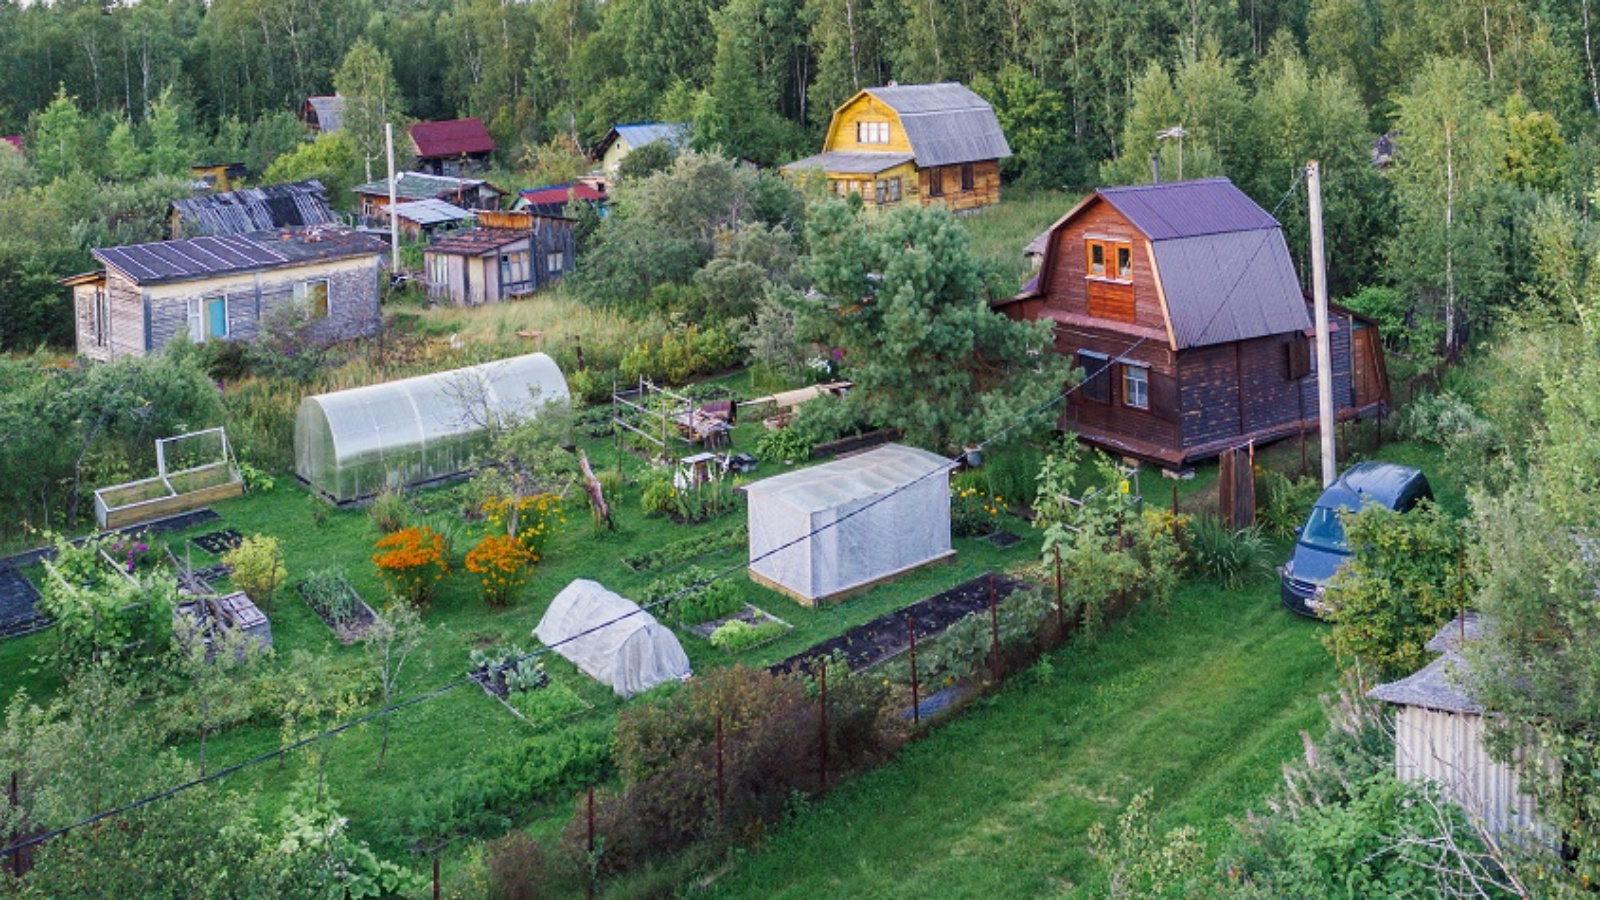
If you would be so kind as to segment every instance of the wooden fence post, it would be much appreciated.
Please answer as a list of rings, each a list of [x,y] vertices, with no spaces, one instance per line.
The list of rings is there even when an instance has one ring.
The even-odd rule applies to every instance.
[[[819,698],[820,718],[819,737],[820,759],[820,781],[821,789],[824,793],[827,788],[827,752],[828,748],[827,707],[827,662],[823,661],[819,670]]]
[[[716,753],[717,803],[719,822],[725,817],[724,747],[724,727],[722,714],[718,713],[716,719],[715,747]]]
[[[993,572],[988,577],[989,599],[991,618],[992,645],[991,650],[991,664],[993,680],[998,683],[1001,676],[1001,654],[998,627],[997,599]]]
[[[913,724],[920,724],[920,711],[919,678],[917,663],[917,655],[916,636],[914,619],[908,615],[907,622],[909,637],[910,669],[913,706]]]
[[[1053,548],[1055,575],[1055,588],[1058,624],[1058,631],[1064,639],[1065,633],[1064,600],[1061,554],[1059,544]],[[1176,497],[1176,486],[1174,486],[1174,497]]]

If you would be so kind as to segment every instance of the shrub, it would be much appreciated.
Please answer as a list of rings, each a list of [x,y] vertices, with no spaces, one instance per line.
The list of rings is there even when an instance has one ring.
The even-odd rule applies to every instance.
[[[641,492],[641,505],[647,516],[659,516],[667,514],[672,511],[675,492],[670,473],[662,469],[653,473]]]
[[[1216,517],[1207,515],[1197,518],[1186,532],[1188,538],[1190,557],[1201,574],[1232,591],[1272,571],[1268,542],[1257,525],[1233,530]]]
[[[248,595],[252,601],[261,606],[268,606],[277,589],[288,578],[279,543],[275,537],[256,535],[243,539],[239,545],[225,554],[221,559],[233,569],[232,578],[233,584]]]
[[[407,507],[403,494],[397,489],[386,485],[371,502],[367,510],[368,516],[380,532],[387,535],[397,532],[406,527],[407,519],[410,511]]]
[[[486,535],[465,557],[465,567],[479,577],[485,603],[493,608],[509,605],[516,591],[525,584],[537,557],[521,540],[506,534],[497,532]]]
[[[769,462],[786,463],[803,462],[811,457],[812,445],[808,438],[798,430],[793,428],[783,428],[773,431],[768,431],[758,438],[754,452],[758,458]]]
[[[488,877],[488,897],[492,900],[534,900],[547,894],[550,875],[546,858],[538,843],[521,830],[515,829],[486,846],[484,853],[484,862]]]
[[[1320,495],[1323,488],[1317,478],[1308,476],[1292,477],[1273,471],[1268,471],[1263,474],[1261,481],[1264,499],[1258,511],[1258,518],[1262,526],[1271,533],[1281,536],[1293,534],[1295,529],[1304,523],[1311,508]]]
[[[542,551],[558,525],[565,523],[564,512],[559,496],[546,491],[515,499],[497,496],[488,498],[482,505],[486,523],[492,528],[504,528],[507,534],[521,541],[533,555],[534,562],[542,558]]]
[[[74,672],[90,661],[112,659],[124,662],[143,662],[166,650],[170,643],[177,586],[168,576],[145,576],[136,581],[114,574],[98,554],[109,538],[102,536],[77,545],[61,537],[55,538],[56,554],[54,562],[46,561],[47,574],[37,607],[55,622],[51,632],[55,639],[42,658],[63,673]]]
[[[238,466],[245,489],[251,493],[261,493],[270,492],[275,485],[275,481],[270,475],[247,462],[240,461]]]
[[[431,596],[436,585],[448,571],[443,539],[429,528],[407,527],[388,535],[377,542],[372,559],[386,582],[395,593],[413,604],[425,603]]]
[[[720,626],[711,634],[710,641],[713,646],[731,653],[736,653],[777,638],[788,632],[789,628],[784,623],[773,621],[766,621],[754,626],[740,619],[731,619]]]
[[[981,536],[994,533],[999,527],[1000,516],[1005,510],[1005,501],[1000,497],[986,493],[987,482],[975,472],[962,472],[950,482],[952,531],[957,536],[966,537]]]

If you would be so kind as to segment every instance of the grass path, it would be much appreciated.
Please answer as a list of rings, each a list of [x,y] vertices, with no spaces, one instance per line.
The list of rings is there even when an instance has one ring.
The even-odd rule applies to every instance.
[[[1298,752],[1300,730],[1321,728],[1317,697],[1333,684],[1334,666],[1317,639],[1321,626],[1290,615],[1277,605],[1271,584],[1231,593],[1196,585],[1177,598],[1168,616],[1144,609],[1092,647],[1070,647],[1052,656],[1047,667],[1016,678],[1005,690],[911,747],[895,762],[838,790],[743,860],[709,892],[716,897],[1007,897],[1084,896],[1093,887],[1094,870],[1084,834],[1093,822],[1109,822],[1126,802],[1144,788],[1154,789],[1153,807],[1167,828],[1190,823],[1215,836],[1276,786],[1280,763]]]

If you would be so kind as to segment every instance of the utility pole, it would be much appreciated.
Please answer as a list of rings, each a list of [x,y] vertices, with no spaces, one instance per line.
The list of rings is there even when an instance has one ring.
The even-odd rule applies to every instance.
[[[397,192],[392,124],[385,122],[385,130],[388,180],[391,257],[391,282],[400,275],[400,256],[398,219],[395,208],[397,203]]]
[[[1330,486],[1337,476],[1331,350],[1320,180],[1320,165],[1315,159],[1306,166],[1309,206],[1315,324],[1322,481],[1324,487]]]

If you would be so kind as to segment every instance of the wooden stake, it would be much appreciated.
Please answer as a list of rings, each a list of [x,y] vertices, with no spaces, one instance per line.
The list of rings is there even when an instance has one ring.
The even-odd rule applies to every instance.
[[[914,724],[920,724],[919,676],[918,677],[916,635],[914,620],[908,615],[907,622],[910,643],[909,647],[910,659],[911,682],[913,705],[913,718]]]
[[[1058,624],[1058,631],[1065,633],[1064,600],[1061,551],[1058,544],[1053,550],[1055,573],[1055,588]],[[1174,503],[1174,514],[1176,514],[1176,498]],[[1176,496],[1176,486],[1174,486],[1174,499]]]
[[[824,792],[827,787],[828,730],[827,725],[827,665],[824,661],[819,670],[819,686],[820,716],[819,738],[820,754],[820,776],[821,788]]]
[[[724,817],[725,811],[724,753],[724,735],[723,716],[719,713],[716,717],[715,745],[716,749],[717,802],[719,821]]]
[[[1000,649],[998,625],[997,598],[993,573],[991,571],[988,581],[991,618],[992,645],[991,656],[993,680],[997,683],[1000,679],[1001,670]]]

